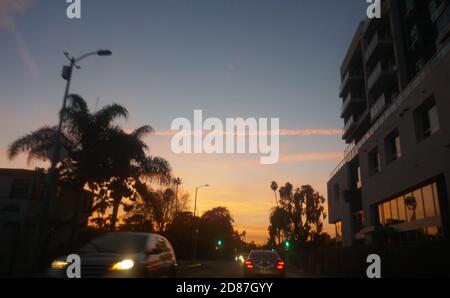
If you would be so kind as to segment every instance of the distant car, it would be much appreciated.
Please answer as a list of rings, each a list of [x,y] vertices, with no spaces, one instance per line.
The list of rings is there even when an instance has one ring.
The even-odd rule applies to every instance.
[[[250,252],[250,253],[244,264],[244,277],[285,277],[285,264],[276,251],[268,250],[254,250]]]
[[[171,245],[167,239],[157,234],[145,233],[117,232],[119,233],[108,233],[93,240],[74,253],[79,255],[81,260],[81,278],[89,278],[116,277],[120,278],[161,277],[175,277],[177,264],[175,254]],[[53,261],[47,273],[49,277],[67,277],[66,270],[69,265],[66,260],[66,255]]]

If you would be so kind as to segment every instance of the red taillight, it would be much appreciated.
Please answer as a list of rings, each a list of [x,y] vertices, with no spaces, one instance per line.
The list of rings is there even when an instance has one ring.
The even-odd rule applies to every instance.
[[[285,264],[283,260],[278,260],[277,265],[276,264],[277,269],[281,270],[284,269]]]
[[[251,260],[247,260],[245,263],[247,268],[249,269],[253,269],[254,267],[253,262]]]

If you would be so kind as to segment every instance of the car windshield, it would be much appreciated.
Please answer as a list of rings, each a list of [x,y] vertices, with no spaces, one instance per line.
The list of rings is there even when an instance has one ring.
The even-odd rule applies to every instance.
[[[250,253],[249,258],[255,261],[263,260],[276,261],[280,258],[277,252],[271,251],[254,251]]]
[[[135,253],[145,251],[145,247],[147,242],[148,237],[147,235],[129,234],[107,234],[91,241],[87,244],[81,248],[80,252],[85,253],[97,252],[108,253]]]

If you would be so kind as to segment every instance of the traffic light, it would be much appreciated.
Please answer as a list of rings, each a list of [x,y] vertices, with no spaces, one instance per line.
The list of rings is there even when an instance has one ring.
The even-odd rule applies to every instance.
[[[217,243],[218,246],[221,247],[223,243],[222,244],[222,240],[218,240]]]
[[[287,239],[284,244],[285,244],[285,247],[287,251],[290,247],[290,243]]]

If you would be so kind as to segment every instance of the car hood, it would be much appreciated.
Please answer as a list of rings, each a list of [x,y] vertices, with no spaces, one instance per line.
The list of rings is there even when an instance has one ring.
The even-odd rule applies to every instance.
[[[112,264],[121,261],[125,259],[140,260],[140,254],[133,254],[111,253],[104,253],[96,252],[94,253],[77,253],[81,260],[82,265],[87,265],[108,264]],[[66,260],[68,256],[62,256],[64,257],[58,258],[58,260]]]

